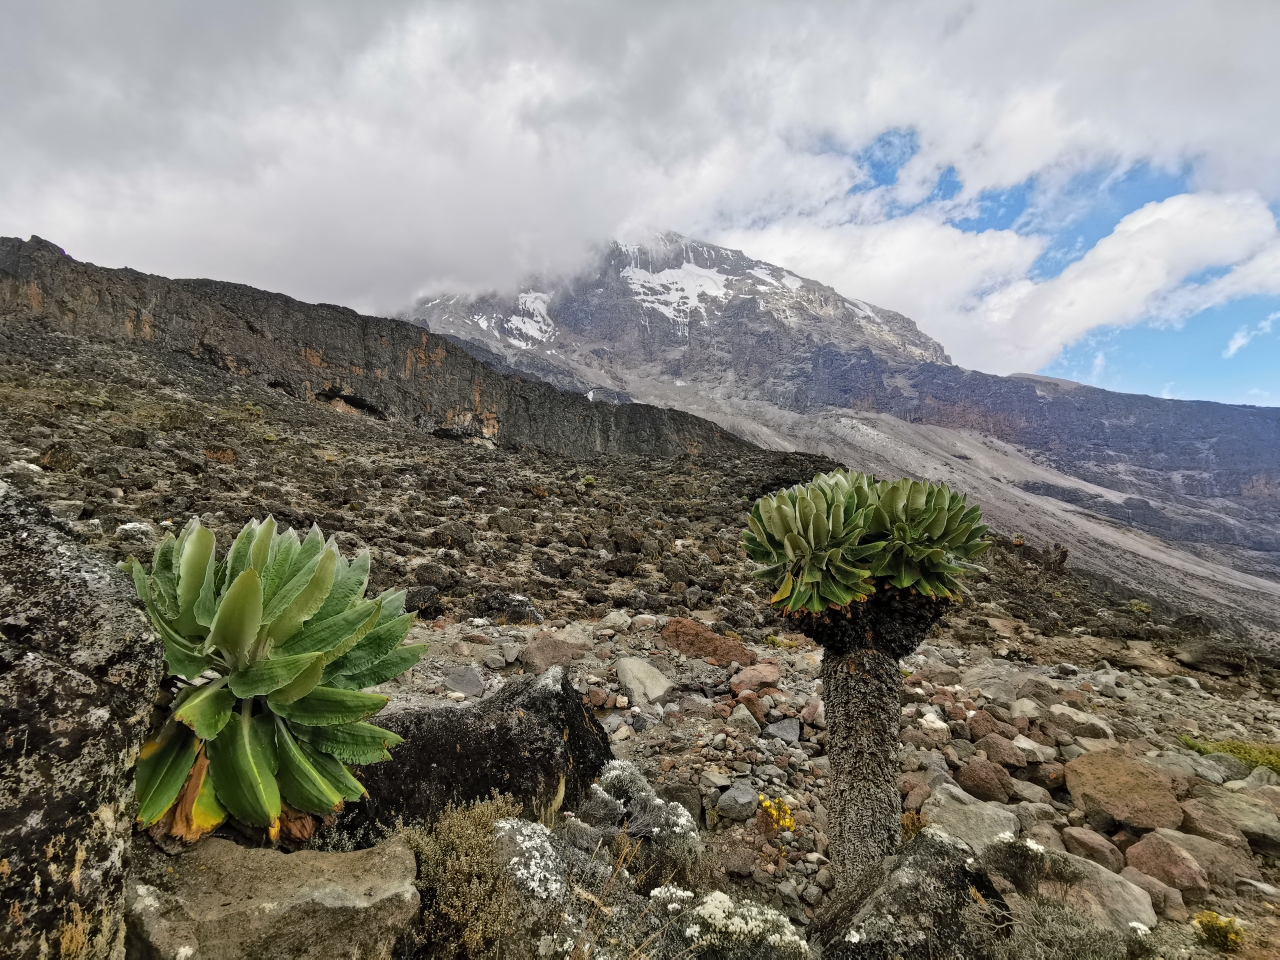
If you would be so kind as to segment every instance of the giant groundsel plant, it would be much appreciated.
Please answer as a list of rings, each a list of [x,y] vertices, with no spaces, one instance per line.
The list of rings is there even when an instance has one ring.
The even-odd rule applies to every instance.
[[[283,800],[298,811],[321,816],[341,810],[343,803],[366,795],[347,765],[384,761],[400,737],[365,721],[385,705],[386,697],[361,691],[396,677],[416,663],[426,647],[402,644],[415,616],[404,612],[403,591],[366,599],[370,560],[366,550],[349,563],[315,525],[303,539],[293,530],[279,531],[272,516],[245,525],[223,559],[217,560],[214,535],[194,517],[176,538],[169,533],[156,548],[150,573],[132,556],[124,563],[163,643],[169,672],[185,680],[158,732],[143,745],[136,772],[140,824],[151,826],[173,810],[172,834],[190,842],[218,826],[228,815],[277,835]]]
[[[868,599],[881,584],[935,598],[950,599],[966,592],[957,575],[981,569],[970,561],[988,549],[980,509],[946,486],[908,479],[878,482],[864,474],[838,470],[815,476],[813,481],[761,497],[754,505],[743,538],[749,557],[763,566],[754,574],[773,586],[772,603],[787,613],[819,614]]]

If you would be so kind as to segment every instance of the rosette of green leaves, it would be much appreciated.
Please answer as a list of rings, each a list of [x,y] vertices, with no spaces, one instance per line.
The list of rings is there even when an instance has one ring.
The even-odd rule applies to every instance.
[[[370,561],[366,550],[349,563],[315,525],[303,539],[293,530],[280,531],[270,517],[246,524],[223,559],[217,560],[213,533],[193,518],[176,538],[168,534],[156,548],[149,574],[134,557],[124,562],[163,642],[169,672],[191,682],[175,696],[168,719],[143,748],[136,769],[140,823],[151,826],[174,808],[174,834],[193,841],[230,815],[245,823],[278,832],[282,799],[297,810],[321,816],[341,810],[343,803],[366,795],[347,765],[384,761],[400,737],[365,721],[386,704],[386,697],[362,691],[399,675],[417,662],[426,647],[402,644],[415,616],[404,612],[404,592],[390,592],[366,600]]]
[[[743,538],[749,557],[763,566],[754,574],[775,589],[771,602],[788,613],[820,613],[866,600],[882,585],[914,590],[928,597],[951,598],[966,591],[957,576],[979,568],[970,561],[988,548],[979,508],[967,506],[966,498],[941,485],[904,479],[896,482],[876,481],[864,474],[838,470],[815,476],[814,481],[761,497],[753,506]]]

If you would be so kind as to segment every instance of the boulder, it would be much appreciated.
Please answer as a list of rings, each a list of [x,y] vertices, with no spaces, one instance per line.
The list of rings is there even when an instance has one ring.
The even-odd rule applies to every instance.
[[[1022,753],[1027,762],[1035,762],[1039,763],[1052,762],[1056,759],[1058,753],[1056,747],[1046,745],[1037,742],[1024,735],[1020,734],[1012,740],[1012,745]]]
[[[1027,698],[1016,699],[1010,706],[1009,711],[1011,717],[1015,719],[1024,718],[1031,720],[1039,719],[1043,714],[1043,707],[1035,700]]]
[[[904,960],[923,960],[943,956],[957,957],[984,956],[985,929],[971,921],[975,903],[991,912],[988,919],[998,920],[1008,916],[1006,904],[984,869],[976,863],[973,850],[953,836],[931,825],[920,831],[878,867],[879,873],[847,888],[836,887],[832,904],[825,908],[810,940],[822,945],[823,960],[894,957]]]
[[[799,743],[801,730],[800,720],[794,716],[770,724],[765,727],[762,734],[767,739],[779,738],[789,744]]]
[[[1181,832],[1202,837],[1227,846],[1245,850],[1249,849],[1249,842],[1233,823],[1224,817],[1209,803],[1202,799],[1191,799],[1182,803],[1184,818],[1180,828]]]
[[[955,775],[956,781],[967,793],[980,800],[1004,803],[1008,801],[1013,791],[1013,780],[1002,766],[988,760],[974,759],[959,769]]]
[[[1203,869],[1210,883],[1234,892],[1237,879],[1260,879],[1260,874],[1247,852],[1216,843],[1207,839],[1170,830],[1156,831],[1193,857]]]
[[[1096,716],[1063,704],[1055,704],[1049,707],[1050,719],[1058,726],[1073,736],[1094,739],[1114,740],[1114,732],[1108,723]]]
[[[753,736],[757,735],[761,732],[761,728],[755,717],[746,704],[739,703],[733,710],[726,722],[728,726]]]
[[[463,666],[454,669],[447,674],[443,684],[450,690],[464,694],[471,697],[477,697],[483,694],[485,688],[484,679],[477,668],[473,666]]]
[[[1016,699],[1017,691],[1027,679],[1027,675],[1010,667],[1009,663],[989,661],[972,667],[963,674],[960,683],[966,690],[978,689],[983,697],[990,701],[998,701],[1011,702]]]
[[[976,799],[957,787],[946,783],[939,783],[921,807],[921,812],[928,823],[963,841],[979,853],[1003,834],[1017,836],[1020,829],[1018,818],[1012,813],[996,805]]]
[[[1178,922],[1184,922],[1189,918],[1180,892],[1156,879],[1130,866],[1126,866],[1119,874],[1125,879],[1146,891],[1151,898],[1153,908],[1161,917]]]
[[[974,747],[985,752],[988,760],[1005,767],[1020,768],[1026,766],[1027,761],[1022,751],[1015,747],[1011,741],[997,734],[989,734],[974,743]]]
[[[583,658],[589,651],[589,647],[570,642],[561,637],[552,636],[534,640],[525,645],[520,654],[520,658],[526,673],[542,674],[554,666],[566,666],[573,661]]]
[[[406,741],[394,749],[392,761],[365,766],[358,771],[371,796],[349,806],[338,824],[353,830],[365,824],[394,824],[398,818],[410,823],[434,820],[447,804],[488,799],[493,791],[512,794],[531,816],[546,812],[558,804],[557,796],[572,808],[585,797],[593,780],[612,757],[606,732],[571,684],[564,668],[555,666],[540,677],[528,675],[511,678],[502,689],[471,706],[411,709],[375,717],[376,723],[400,735]]]
[[[50,954],[75,955],[70,930],[94,943],[115,943],[123,928],[124,867],[134,819],[133,765],[143,741],[163,670],[163,648],[137,604],[131,580],[67,536],[39,508],[0,481],[0,728],[0,794],[4,811],[0,821],[0,896],[10,917],[0,930],[0,955],[25,959]]]
[[[289,854],[270,849],[250,849],[220,838],[207,838],[181,857],[167,858],[155,851],[142,851],[128,884],[128,957],[198,957],[202,960],[292,960],[296,958],[369,957],[386,956],[417,923],[419,906],[415,856],[400,839],[390,839],[373,848],[351,852],[300,851]]]
[[[1058,831],[1049,823],[1040,822],[1024,829],[1024,838],[1037,844],[1047,850],[1066,853],[1066,848]]]
[[[1124,854],[1104,836],[1092,830],[1074,827],[1066,827],[1062,832],[1061,837],[1066,850],[1075,856],[1090,860],[1103,866],[1115,873],[1120,873],[1126,864]]]
[[[781,669],[777,664],[759,663],[741,670],[731,679],[730,684],[732,690],[735,695],[739,695],[744,690],[757,691],[765,687],[774,687],[781,678]]]
[[[1149,834],[1129,848],[1126,854],[1127,865],[1179,891],[1186,902],[1194,903],[1199,902],[1207,895],[1209,887],[1208,875],[1192,855],[1168,836],[1175,831],[1162,829]]]
[[[748,781],[744,779],[736,781],[728,790],[721,794],[717,804],[717,809],[720,817],[735,821],[745,821],[754,817],[758,802],[758,794]]]
[[[725,667],[735,661],[744,667],[756,664],[756,655],[740,641],[721,636],[702,624],[688,618],[674,617],[669,619],[661,634],[662,639],[669,646],[691,658],[712,658]]]
[[[1095,920],[1126,936],[1132,932],[1131,924],[1137,923],[1149,929],[1159,922],[1150,896],[1145,890],[1094,861],[1072,855],[1073,854],[1054,854],[1076,879],[1066,890],[1063,899]],[[1052,880],[1041,884],[1041,894],[1051,896],[1060,892],[1061,887]]]
[[[971,738],[976,741],[990,734],[997,734],[1011,740],[1018,734],[1016,727],[998,720],[988,712],[984,710],[977,710],[967,721]]]
[[[1117,822],[1140,829],[1175,828],[1181,824],[1183,815],[1175,796],[1159,775],[1121,750],[1113,749],[1084,755],[1066,764],[1067,785],[1077,806],[1083,809],[1091,825],[1099,830],[1109,832]]]
[[[638,658],[622,658],[616,662],[615,668],[619,683],[624,693],[636,704],[652,703],[662,704],[673,698],[676,690],[676,684],[648,662]]]
[[[1248,841],[1249,845],[1254,851],[1270,856],[1280,856],[1280,819],[1269,804],[1245,794],[1202,783],[1192,788],[1192,798],[1202,801],[1222,818],[1236,828]]]
[[[1232,755],[1224,753],[1211,753],[1203,756],[1204,761],[1214,765],[1220,772],[1224,782],[1230,781],[1243,780],[1249,776],[1253,768],[1250,764]]]

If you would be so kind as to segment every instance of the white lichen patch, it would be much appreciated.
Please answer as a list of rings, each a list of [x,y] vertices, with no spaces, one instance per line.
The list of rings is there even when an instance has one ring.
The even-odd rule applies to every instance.
[[[497,822],[495,826],[499,834],[512,843],[517,852],[508,860],[508,868],[514,880],[531,895],[542,900],[560,897],[565,891],[564,866],[551,843],[550,832],[544,825],[516,819],[505,819]]]

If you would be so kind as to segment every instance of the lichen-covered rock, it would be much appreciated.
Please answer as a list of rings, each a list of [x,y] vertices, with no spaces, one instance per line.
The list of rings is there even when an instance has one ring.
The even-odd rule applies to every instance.
[[[134,813],[132,767],[143,740],[162,671],[162,650],[144,615],[136,608],[130,581],[59,531],[38,509],[0,481],[0,728],[0,852],[0,898],[8,912],[0,936],[0,953],[17,959],[47,956],[107,957],[123,937],[121,893]]]
[[[559,808],[563,802],[568,810],[585,798],[591,783],[612,757],[607,735],[562,668],[554,667],[541,676],[513,677],[500,691],[468,707],[409,710],[377,717],[378,724],[400,735],[406,741],[395,748],[393,761],[363,767],[359,773],[369,792],[369,799],[349,806],[340,826],[351,831],[370,823],[422,822],[434,819],[448,805],[487,799],[494,790],[514,796],[531,816]]]
[[[933,827],[926,827],[883,863],[879,872],[862,878],[851,891],[839,894],[823,915],[815,931],[815,939],[823,945],[823,960],[857,960],[899,957],[903,960],[929,960],[981,956],[982,932],[967,913],[982,904],[996,918],[1007,915],[1007,907],[969,845]]]
[[[146,959],[188,957],[209,960],[289,960],[387,956],[417,921],[419,902],[414,855],[400,839],[391,839],[371,849],[341,853],[304,850],[288,855],[272,849],[250,849],[222,839],[207,838],[182,857],[168,858],[155,851],[140,851],[139,862],[128,881],[128,956]]]

